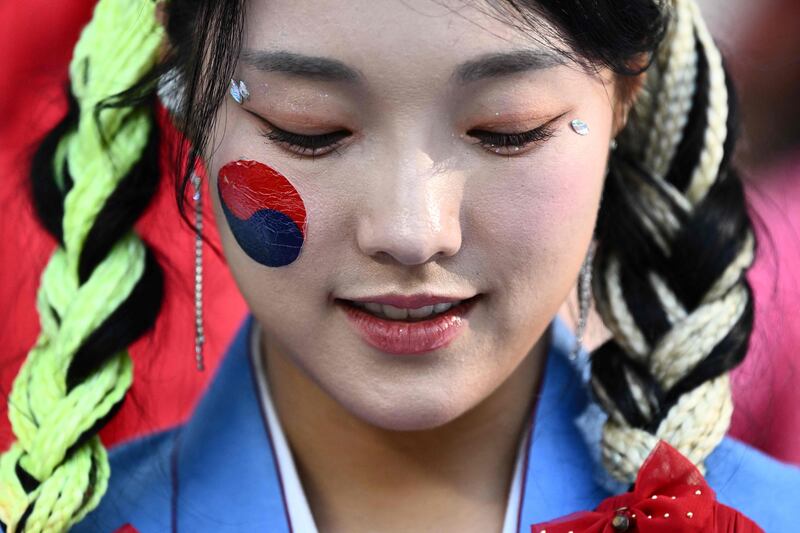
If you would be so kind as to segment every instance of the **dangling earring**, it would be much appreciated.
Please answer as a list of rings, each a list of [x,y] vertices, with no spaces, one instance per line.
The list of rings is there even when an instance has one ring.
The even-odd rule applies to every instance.
[[[592,272],[592,266],[595,249],[595,243],[592,241],[580,270],[578,285],[579,313],[579,318],[575,334],[575,345],[570,355],[571,360],[576,360],[583,347],[583,338],[586,329],[591,303],[592,296],[591,292]]]
[[[194,291],[195,313],[195,357],[197,370],[202,372],[204,368],[203,348],[205,340],[203,326],[203,240],[202,236],[203,226],[203,219],[201,195],[201,179],[199,175],[192,173],[191,181],[194,191],[192,198],[194,202],[195,220],[195,280]]]

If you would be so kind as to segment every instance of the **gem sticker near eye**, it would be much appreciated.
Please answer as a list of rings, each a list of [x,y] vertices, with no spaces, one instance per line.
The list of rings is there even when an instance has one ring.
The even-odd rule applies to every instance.
[[[578,134],[582,136],[587,136],[590,132],[588,124],[582,120],[578,119],[574,119],[576,120],[572,120],[570,124],[572,129]]]
[[[238,244],[252,259],[265,266],[276,267],[288,265],[298,258],[305,239],[307,222],[305,205],[297,190],[283,175],[265,164],[250,160],[239,160],[228,163],[221,168],[218,175],[217,186],[222,208],[232,232]]]
[[[244,81],[243,80],[237,81],[231,79],[231,82],[229,91],[232,97],[237,103],[241,104],[249,99],[250,95],[249,91]]]

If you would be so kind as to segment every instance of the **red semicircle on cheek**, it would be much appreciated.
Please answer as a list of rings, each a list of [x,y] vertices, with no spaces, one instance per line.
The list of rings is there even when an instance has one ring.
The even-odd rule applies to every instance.
[[[307,218],[305,206],[299,193],[286,177],[267,165],[253,160],[239,160],[228,163],[221,168],[218,174],[218,187],[225,204],[236,217],[242,220],[246,220],[259,210],[269,209],[283,213],[295,223],[305,239]]]

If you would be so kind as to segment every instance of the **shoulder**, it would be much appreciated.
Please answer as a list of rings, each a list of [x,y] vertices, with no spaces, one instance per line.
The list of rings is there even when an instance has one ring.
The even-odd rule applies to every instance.
[[[707,471],[707,480],[716,493],[719,501],[742,512],[757,523],[768,533],[779,533],[796,531],[797,523],[797,505],[800,500],[800,468],[779,461],[742,442],[727,436],[706,461]]]
[[[134,523],[139,533],[168,531],[173,497],[172,468],[172,454],[180,428],[176,428],[139,438],[111,449],[109,455],[111,473],[107,490],[98,507],[71,529],[72,533],[107,533],[115,531],[127,523]]]

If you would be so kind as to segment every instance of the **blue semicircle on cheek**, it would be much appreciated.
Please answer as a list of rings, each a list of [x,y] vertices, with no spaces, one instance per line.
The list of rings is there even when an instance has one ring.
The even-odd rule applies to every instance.
[[[235,216],[222,201],[221,205],[232,232],[238,244],[252,259],[265,266],[276,267],[288,265],[297,259],[304,241],[302,233],[294,221],[288,216],[282,212],[270,209],[261,209],[255,212],[247,220],[242,220]]]

